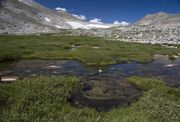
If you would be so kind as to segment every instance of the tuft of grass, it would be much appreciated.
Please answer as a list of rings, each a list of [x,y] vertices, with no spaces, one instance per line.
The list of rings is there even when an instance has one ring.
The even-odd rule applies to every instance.
[[[13,51],[8,51],[6,52],[5,50],[1,52],[0,55],[0,62],[7,62],[12,61],[16,61],[21,59],[21,54],[18,52],[11,50]]]

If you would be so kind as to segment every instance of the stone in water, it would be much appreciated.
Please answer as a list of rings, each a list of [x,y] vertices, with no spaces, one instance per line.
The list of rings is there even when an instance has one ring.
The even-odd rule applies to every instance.
[[[15,82],[18,78],[19,77],[13,76],[5,76],[1,78],[1,82]]]
[[[62,67],[55,65],[51,65],[44,68],[49,69],[57,69]]]
[[[175,64],[169,64],[165,65],[165,67],[173,67],[177,65]]]

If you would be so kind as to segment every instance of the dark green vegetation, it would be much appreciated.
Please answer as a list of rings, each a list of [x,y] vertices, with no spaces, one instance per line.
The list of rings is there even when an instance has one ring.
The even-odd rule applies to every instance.
[[[170,49],[157,45],[142,44],[121,42],[119,41],[104,40],[100,38],[84,37],[68,37],[48,35],[36,36],[12,36],[0,35],[0,62],[5,61],[17,60],[23,58],[27,58],[32,59],[30,58],[43,59],[76,59],[89,65],[102,65],[111,64],[123,61],[132,61],[147,62],[152,60],[154,54],[160,54],[173,55],[179,53],[180,49]]]
[[[74,77],[46,77],[42,76],[38,78],[32,78],[18,81],[14,84],[0,84],[0,96],[1,118],[5,121],[11,122],[28,121],[34,121],[73,122],[96,122],[94,121],[103,122],[146,122],[150,121],[167,122],[177,122],[180,120],[179,111],[179,107],[180,101],[179,97],[180,89],[175,88],[171,88],[163,84],[162,80],[158,80],[153,78],[148,78],[132,77],[127,80],[136,85],[145,91],[139,101],[135,103],[128,107],[124,106],[123,108],[117,108],[105,113],[100,113],[92,109],[84,108],[78,108],[72,107],[68,101],[73,88],[77,86],[79,79]]]

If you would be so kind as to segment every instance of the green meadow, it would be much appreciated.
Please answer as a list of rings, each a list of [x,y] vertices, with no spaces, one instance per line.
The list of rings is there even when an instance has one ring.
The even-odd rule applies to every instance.
[[[0,121],[5,122],[180,122],[180,89],[168,86],[161,79],[155,78],[146,78],[134,76],[126,80],[143,90],[143,93],[137,102],[132,103],[130,106],[115,108],[107,112],[99,112],[94,109],[84,107],[82,108],[71,106],[69,99],[74,88],[76,88],[80,80],[78,77],[52,76],[39,76],[35,78],[26,78],[21,80],[17,80],[15,83],[5,84],[0,83]],[[46,35],[36,36],[12,36],[0,35],[0,68],[5,63],[9,61],[14,61],[24,59],[71,59],[80,61],[87,65],[96,65],[101,66],[123,62],[135,61],[144,63],[152,61],[154,54],[160,54],[172,56],[180,53],[180,48],[166,48],[156,44],[156,45],[132,43],[108,40],[105,40],[101,38],[87,37],[82,36],[75,37]]]
[[[143,44],[131,43],[116,41],[109,40],[105,40],[101,38],[89,37],[80,36],[74,37],[46,35],[38,36],[8,36],[0,36],[0,62],[6,61],[10,61],[22,59],[73,59],[78,60],[88,65],[98,65],[102,66],[103,65],[114,64],[120,62],[136,61],[145,63],[153,60],[154,54],[162,54],[171,56],[180,53],[180,48],[175,49],[162,47],[163,46],[157,45]]]

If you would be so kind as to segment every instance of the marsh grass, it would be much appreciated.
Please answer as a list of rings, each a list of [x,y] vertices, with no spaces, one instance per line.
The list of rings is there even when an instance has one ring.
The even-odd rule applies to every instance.
[[[7,62],[12,61],[16,61],[21,59],[21,54],[19,52],[13,51],[9,52],[11,51],[4,52],[6,51],[2,51],[0,57],[0,62]]]
[[[101,38],[90,37],[80,36],[75,37],[46,35],[36,36],[33,35],[29,36],[16,36],[0,35],[0,61],[6,61],[22,58],[26,58],[33,59],[31,58],[42,59],[75,59],[87,64],[88,65],[104,65],[117,63],[123,61],[129,61],[148,62],[153,60],[153,55],[156,54],[174,55],[180,53],[180,49],[172,49],[163,47],[159,45],[142,44],[122,42],[119,41],[105,40]],[[82,45],[74,51],[70,50],[72,45]],[[91,47],[93,47],[100,47],[97,49]]]
[[[80,108],[72,107],[68,101],[69,98],[72,91],[77,85],[79,79],[75,77],[51,77],[41,76],[37,78],[28,78],[24,80],[20,80],[13,84],[0,84],[0,95],[1,101],[6,101],[9,105],[3,109],[1,109],[0,119],[5,122],[13,122],[26,121],[31,122],[37,121],[69,122],[125,122],[173,122],[179,122],[179,110],[178,105],[180,104],[180,100],[179,96],[180,90],[179,88],[172,88],[165,85],[163,81],[154,78],[150,78],[132,77],[127,80],[132,83],[136,85],[145,91],[139,100],[128,107],[114,108],[108,112],[98,112],[93,109],[85,108]],[[3,108],[3,106],[0,107]]]

